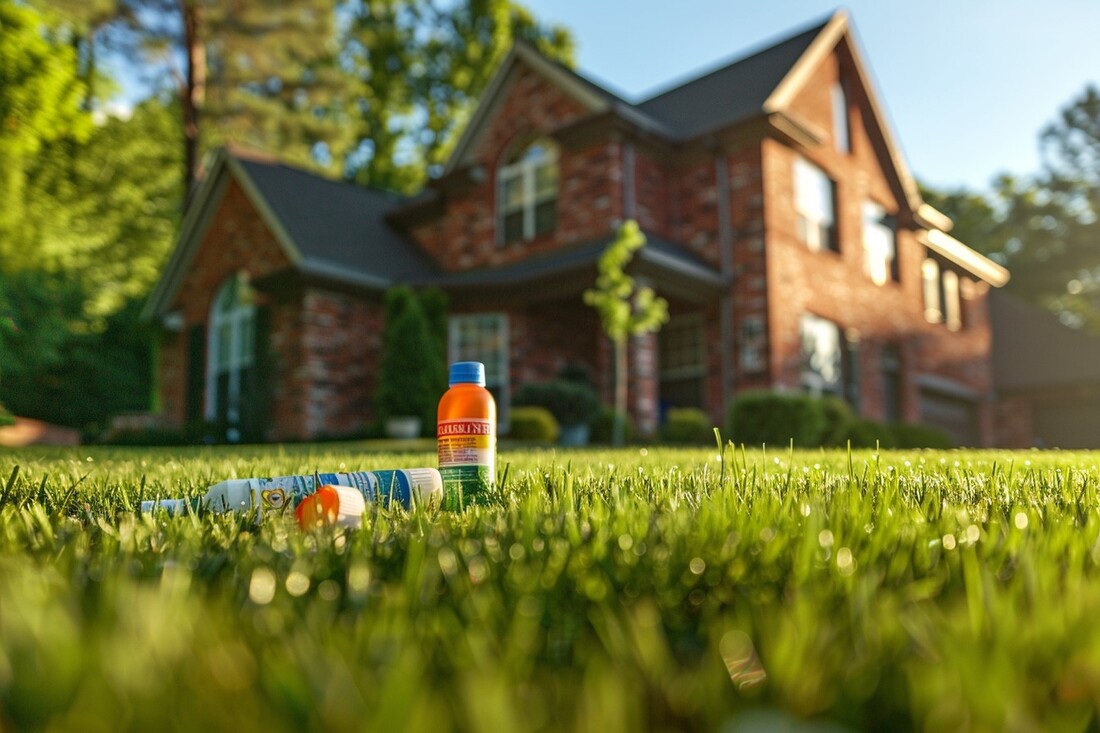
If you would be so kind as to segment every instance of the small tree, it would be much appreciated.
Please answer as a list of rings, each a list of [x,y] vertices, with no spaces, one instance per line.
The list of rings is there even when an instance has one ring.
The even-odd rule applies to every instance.
[[[387,292],[385,309],[386,321],[383,339],[383,352],[379,370],[376,397],[377,418],[382,422],[393,416],[415,416],[421,418],[422,428],[434,425],[435,409],[440,396],[438,389],[438,374],[443,369],[442,356],[438,353],[437,340],[433,335],[428,319],[416,294],[406,286],[399,286]]]
[[[620,415],[626,414],[627,394],[627,337],[658,331],[668,319],[667,301],[657,296],[650,287],[637,287],[634,278],[626,274],[625,269],[632,259],[635,252],[645,245],[646,239],[635,221],[629,219],[619,227],[616,237],[607,247],[599,260],[596,287],[584,291],[584,302],[598,311],[604,331],[612,342],[614,357],[614,397],[616,416],[613,432],[613,445],[621,446],[624,441]]]

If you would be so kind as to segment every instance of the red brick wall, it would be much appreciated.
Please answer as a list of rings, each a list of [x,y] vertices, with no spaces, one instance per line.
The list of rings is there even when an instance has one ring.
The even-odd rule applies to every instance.
[[[912,230],[899,230],[897,246],[901,282],[876,286],[863,271],[862,202],[872,200],[899,216],[902,225],[911,220],[889,171],[889,163],[882,158],[882,146],[870,127],[867,103],[854,80],[848,86],[849,107],[854,108],[850,123],[851,155],[837,151],[831,140],[811,149],[796,151],[772,139],[763,144],[763,176],[766,201],[767,283],[770,299],[771,376],[777,387],[798,388],[800,377],[799,315],[808,312],[834,321],[844,329],[854,329],[861,342],[861,413],[880,420],[884,410],[879,346],[892,341],[902,345],[904,391],[903,410],[906,421],[920,421],[917,375],[927,374],[949,379],[983,396],[991,390],[989,356],[991,339],[986,301],[987,286],[964,282],[964,329],[954,334],[941,324],[928,324],[923,317],[920,265],[927,253]],[[797,238],[792,166],[799,153],[822,169],[835,181],[840,252],[812,252]],[[845,68],[833,57],[821,66],[791,106],[793,114],[824,130],[832,130],[830,84]],[[984,403],[979,410],[983,442],[991,441],[992,415]]]
[[[496,199],[496,170],[507,162],[510,155],[539,135],[549,135],[589,114],[577,101],[521,65],[485,130],[473,148],[472,157],[486,168],[484,181],[447,194],[441,218],[412,228],[411,237],[447,270],[459,270],[502,265],[563,246],[606,236],[611,230],[611,222],[622,219],[622,154],[620,144],[615,140],[559,149],[561,184],[559,192],[556,230],[527,242],[497,244]]]
[[[187,333],[193,325],[208,321],[213,298],[227,278],[243,269],[255,280],[285,269],[291,264],[271,232],[259,217],[244,191],[235,180],[230,180],[204,237],[187,272],[176,298],[168,310],[181,312],[183,319],[183,332],[164,335],[159,352],[158,381],[165,424],[181,428],[185,420],[187,375],[189,371]],[[267,305],[267,299],[262,296],[260,305]]]
[[[311,287],[304,292],[301,303],[301,329],[298,335],[302,357],[297,367],[285,370],[287,392],[297,392],[304,409],[297,434],[288,431],[288,437],[342,436],[362,432],[374,420],[373,397],[376,387],[376,373],[381,353],[384,312],[381,303]],[[293,405],[292,395],[287,393],[285,402]]]

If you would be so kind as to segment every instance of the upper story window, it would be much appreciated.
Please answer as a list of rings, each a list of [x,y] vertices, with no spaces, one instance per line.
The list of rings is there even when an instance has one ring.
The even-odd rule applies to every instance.
[[[883,207],[873,202],[865,201],[862,206],[863,224],[864,268],[869,277],[878,285],[883,285],[888,281],[898,282],[900,278],[896,249],[896,225],[894,217],[888,215]]]
[[[930,323],[942,323],[943,317],[940,293],[940,269],[938,263],[933,259],[929,257],[922,262],[922,288],[925,319]]]
[[[839,152],[847,153],[851,151],[847,97],[842,82],[835,82],[831,88],[831,98],[833,118],[834,143]]]
[[[522,149],[500,168],[497,175],[499,216],[498,241],[502,244],[533,239],[537,235],[552,231],[556,224],[556,203],[559,175],[558,150],[555,144],[544,138],[535,141]]]
[[[926,320],[931,323],[945,323],[949,330],[957,331],[963,328],[963,316],[959,275],[952,269],[942,269],[934,258],[928,256],[922,264],[922,287]]]
[[[817,251],[825,249],[839,252],[839,242],[836,229],[835,188],[833,181],[819,168],[803,158],[799,157],[794,162],[794,189],[798,237],[812,250]]]
[[[962,329],[962,308],[960,294],[960,282],[958,274],[952,270],[943,271],[941,278],[944,308],[944,320],[949,330],[956,331]]]

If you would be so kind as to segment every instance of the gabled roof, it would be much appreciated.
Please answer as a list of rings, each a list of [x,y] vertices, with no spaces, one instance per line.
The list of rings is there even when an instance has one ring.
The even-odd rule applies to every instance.
[[[184,221],[177,245],[142,314],[148,319],[164,315],[174,300],[231,179],[238,182],[294,267],[305,274],[328,278],[371,289],[383,290],[398,282],[423,278],[438,269],[420,249],[406,242],[385,223],[385,215],[404,200],[397,195],[332,180],[275,162],[219,149]]]
[[[667,126],[679,139],[688,139],[765,113],[765,104],[815,40],[828,25],[826,21],[702,75],[637,103],[637,108]]]
[[[1100,385],[1100,338],[1066,326],[1050,313],[1034,307],[1006,293],[992,292],[989,298],[993,345],[992,354],[994,384],[997,390],[1023,390]]]

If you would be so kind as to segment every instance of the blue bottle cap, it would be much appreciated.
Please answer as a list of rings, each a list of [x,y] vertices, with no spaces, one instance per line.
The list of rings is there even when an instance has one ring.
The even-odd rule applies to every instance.
[[[486,383],[485,376],[485,368],[483,363],[474,361],[466,361],[462,362],[456,362],[451,365],[449,375],[449,385],[452,386],[463,383],[472,383],[484,387]]]

